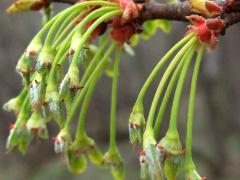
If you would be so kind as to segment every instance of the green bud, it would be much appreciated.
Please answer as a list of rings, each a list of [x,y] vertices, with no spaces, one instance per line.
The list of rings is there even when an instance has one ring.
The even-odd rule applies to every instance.
[[[79,78],[80,74],[79,69],[78,67],[74,65],[75,66],[71,66],[69,69],[68,76],[69,83],[68,81],[69,84],[68,85],[70,89],[78,89],[80,84],[80,80]]]
[[[151,178],[152,179],[163,180],[163,172],[161,163],[160,163],[163,159],[163,155],[156,146],[157,145],[150,144],[145,148],[145,152],[146,160],[148,167],[148,172]]]
[[[11,151],[15,146],[18,146],[18,148],[22,154],[25,154],[27,150],[27,146],[28,146],[31,139],[28,132],[26,128],[25,120],[21,118],[25,118],[23,116],[19,116],[17,122],[18,123],[12,124],[10,126],[10,133],[7,139],[7,143],[6,146],[7,150]]]
[[[158,145],[158,146],[163,148],[166,152],[172,155],[180,155],[182,152],[182,148],[179,137],[178,133],[170,133],[168,132],[164,138],[161,139]]]
[[[26,83],[27,85],[29,82],[30,78],[31,68],[29,58],[28,59],[25,53],[24,53],[18,61],[16,66],[16,70],[20,75]]]
[[[82,40],[82,36],[81,33],[77,32],[75,33],[73,34],[75,35],[73,35],[70,48],[69,53],[70,56],[73,56],[79,46],[79,44],[80,44]]]
[[[82,154],[86,154],[93,164],[100,166],[104,165],[102,164],[103,160],[103,156],[100,150],[97,146],[94,140],[85,135],[82,137],[77,137],[73,144],[72,144],[71,148],[75,153]]]
[[[64,121],[64,114],[62,104],[61,105],[60,100],[56,83],[54,82],[49,82],[46,89],[45,97],[45,101],[48,105],[51,112],[53,116],[54,120],[56,120],[56,121],[60,127],[63,127]]]
[[[30,134],[34,135],[40,137],[38,138],[47,139],[49,137],[48,134],[46,123],[40,112],[33,112],[31,116],[26,125],[27,128]]]
[[[53,50],[49,48],[43,48],[41,52],[40,52],[38,57],[36,66],[38,70],[45,70],[50,68],[54,59],[55,54]]]
[[[64,97],[64,94],[69,90],[67,89],[75,90],[75,91],[79,89],[80,87],[80,80],[79,78],[80,74],[79,69],[77,65],[71,65],[69,69],[67,74],[65,76],[60,85],[60,96],[63,97]]]
[[[42,41],[40,37],[35,37],[31,42],[27,48],[25,53],[27,57],[31,59],[31,60],[35,60],[38,56],[41,50],[42,50],[43,44],[42,46]]]
[[[3,105],[3,109],[6,111],[10,112],[14,112],[14,113],[18,114],[22,104],[22,99],[19,98],[19,96],[16,97],[11,99]]]
[[[167,179],[170,180],[175,180],[177,177],[179,173],[181,166],[181,157],[179,156],[171,156],[167,158],[164,161],[164,173]]]
[[[74,151],[69,150],[67,154],[68,160],[68,167],[69,171],[76,174],[80,174],[84,172],[86,170],[87,166],[87,160],[85,156],[83,155],[76,155],[72,152]]]
[[[40,111],[43,104],[43,101],[45,86],[43,74],[37,72],[30,85],[29,93],[30,97],[30,101],[32,108],[33,111]]]
[[[141,143],[142,143],[142,139],[145,128],[146,123],[145,122],[144,111],[143,104],[138,102],[134,105],[134,106],[131,114],[129,120],[129,133],[130,141],[132,144],[136,142],[137,141]]]
[[[71,144],[71,135],[69,133],[66,129],[62,129],[58,134],[56,137],[57,138],[52,139],[55,141],[54,146],[55,152],[58,153],[64,152],[68,149],[70,144]]]
[[[118,150],[117,149],[114,151],[110,151],[106,152],[103,158],[104,165],[105,164],[109,166],[110,166],[111,170],[111,172],[113,176],[116,180],[123,180],[125,177],[125,172],[124,163],[120,154]]]
[[[92,163],[98,166],[102,167],[103,165],[103,155],[101,151],[97,146],[95,143],[94,145],[92,145],[91,149],[88,153],[88,155],[87,153],[88,157]]]

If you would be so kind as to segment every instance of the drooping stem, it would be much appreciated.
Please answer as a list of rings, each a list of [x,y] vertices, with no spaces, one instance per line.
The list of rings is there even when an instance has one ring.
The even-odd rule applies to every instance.
[[[77,138],[81,139],[85,134],[84,123],[85,125],[86,116],[88,109],[92,96],[95,87],[98,80],[101,76],[102,72],[104,68],[104,66],[102,66],[101,72],[97,74],[97,75],[92,78],[91,83],[88,88],[87,90],[85,85],[84,91],[87,91],[86,95],[83,102],[79,118],[77,131],[76,134],[76,138],[79,139]],[[107,41],[103,44],[103,48],[100,49],[97,54],[99,55],[95,56],[95,59],[93,58],[92,62],[87,69],[87,71],[85,72],[81,82],[83,84],[85,83],[89,75],[89,74],[93,69],[97,62],[96,62],[100,56],[100,55],[105,47],[106,47],[108,41]],[[101,58],[100,63],[102,60]],[[110,54],[109,55],[110,57]]]
[[[29,114],[31,106],[29,100],[29,93],[24,100],[24,101],[21,108],[19,113],[18,116],[17,120],[15,124],[16,127],[21,124],[24,123],[26,123],[27,119],[28,121],[27,117]]]
[[[107,20],[111,19],[113,17],[120,15],[122,13],[121,10],[114,10],[110,12],[103,15],[102,15],[102,12],[100,13],[98,14],[103,16],[99,17],[88,29],[84,34],[82,37],[81,41],[78,45],[78,47],[75,53],[74,54],[71,65],[69,66],[75,66],[77,64],[79,57],[79,55],[84,45],[87,41],[90,36],[97,27],[102,23]],[[95,10],[94,13],[91,13],[88,15],[89,19],[91,14],[91,18],[97,16],[99,15],[95,14]],[[81,22],[82,23],[86,22],[87,17]],[[80,32],[75,32],[78,33]]]
[[[186,147],[186,162],[185,160],[186,166],[192,165],[193,164],[192,157],[192,134],[193,122],[195,105],[195,101],[197,84],[199,71],[201,63],[204,50],[204,47],[201,47],[198,51],[198,53],[196,61],[194,66],[192,79],[190,93],[188,110],[187,127]]]
[[[63,38],[72,27],[76,25],[75,22],[79,18],[83,15],[84,11],[82,12],[79,11],[81,10],[76,10],[66,18],[58,29],[56,35],[55,33],[53,48],[54,50],[59,43],[60,43]]]
[[[163,66],[169,59],[174,52],[191,38],[192,38],[193,34],[189,34],[181,40],[169,50],[165,56],[160,60],[151,73],[148,78],[145,82],[137,98],[136,102],[142,102],[146,93],[153,81],[156,77]]]
[[[85,84],[85,83],[94,69],[96,65],[99,60],[100,58],[101,60],[100,56],[104,53],[103,52],[108,44],[110,42],[108,41],[110,40],[106,39],[101,46],[94,56],[87,68],[86,71],[85,71],[80,83],[81,84]]]
[[[154,117],[158,102],[164,87],[169,77],[176,65],[181,59],[184,54],[185,54],[188,49],[194,45],[195,42],[196,44],[196,39],[194,36],[176,55],[173,59],[169,65],[162,78],[159,84],[153,99],[149,113],[147,122],[146,131],[151,129],[152,130],[153,123]]]
[[[109,144],[110,151],[116,149],[116,134],[117,128],[116,124],[117,118],[117,91],[118,85],[119,67],[121,53],[121,49],[118,49],[117,53],[116,51],[116,56],[115,58],[113,74],[112,87],[111,103],[111,107],[110,124],[110,146]]]
[[[68,114],[68,116],[65,124],[65,128],[69,131],[71,126],[71,123],[76,112],[78,108],[80,103],[86,92],[84,89],[89,89],[88,88],[91,83],[92,79],[100,73],[101,73],[102,68],[104,67],[106,62],[116,46],[117,45],[113,44],[104,55],[103,57],[91,75],[86,82],[82,91],[78,92],[78,93],[75,98],[73,102],[71,110]]]
[[[187,58],[185,62],[179,78],[175,92],[170,118],[170,120],[169,127],[167,131],[167,135],[171,134],[178,135],[177,125],[178,115],[180,103],[182,93],[186,78],[187,73],[191,62],[192,57],[196,48],[196,44],[191,47],[190,48],[188,53]]]
[[[177,80],[184,64],[186,57],[188,54],[189,53],[185,53],[185,54],[182,58],[181,62],[178,65],[173,75],[165,92],[165,94],[163,98],[162,102],[160,106],[160,109],[158,113],[154,127],[154,133],[156,138],[157,138],[160,128],[161,124],[163,120],[164,114],[166,110],[169,98],[175,85],[176,85]]]

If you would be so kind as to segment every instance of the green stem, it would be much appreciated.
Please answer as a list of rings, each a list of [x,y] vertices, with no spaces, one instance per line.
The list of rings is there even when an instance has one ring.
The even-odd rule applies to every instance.
[[[198,53],[193,71],[190,93],[188,111],[187,128],[186,146],[186,164],[192,164],[192,135],[193,121],[194,115],[195,101],[197,84],[199,71],[201,63],[204,50],[204,47],[201,47],[198,52]]]
[[[183,89],[185,83],[186,77],[191,61],[193,54],[196,48],[196,45],[195,45],[191,47],[188,53],[187,58],[185,61],[183,68],[178,81],[174,97],[173,102],[171,114],[170,119],[169,127],[167,133],[168,134],[178,134],[177,126],[177,122],[179,109],[181,97]]]
[[[47,21],[48,23],[52,17],[52,6],[50,5],[47,7],[43,8],[42,13],[42,21],[43,27],[46,23],[47,25]]]
[[[103,43],[100,48],[96,53],[85,71],[81,81],[80,84],[85,84],[85,83],[89,77],[96,66],[97,63],[104,50],[108,44],[109,42],[107,38]]]
[[[185,61],[186,57],[189,54],[187,53],[183,56],[181,61],[177,67],[173,75],[165,92],[165,94],[161,104],[160,107],[159,113],[158,113],[154,127],[154,132],[156,139],[159,132],[161,124],[163,120],[164,115],[166,110],[169,99],[170,96],[178,78]]]
[[[50,81],[54,81],[54,75],[57,73],[55,73],[58,62],[61,65],[64,61],[66,59],[67,51],[70,45],[70,43],[69,42],[73,35],[75,30],[73,30],[66,38],[65,40],[61,45],[60,49],[58,50],[53,62],[51,69],[50,68],[49,79]]]
[[[72,11],[66,10],[68,11],[63,11],[65,12],[61,14],[56,20],[53,24],[49,31],[45,40],[44,47],[49,48],[50,48],[52,43],[53,43],[53,38],[54,40],[55,34],[57,29],[61,23],[71,12]]]
[[[116,149],[116,132],[117,110],[117,89],[118,85],[119,67],[121,53],[121,49],[118,49],[117,53],[116,54],[114,65],[113,77],[112,86],[112,90],[111,105],[111,109],[110,132],[110,143],[109,147],[110,151]]]
[[[58,29],[56,35],[55,33],[53,48],[54,50],[59,43],[60,43],[63,38],[72,27],[75,26],[74,21],[75,20],[76,20],[82,16],[82,13],[79,14],[79,11],[81,10],[76,10],[73,12],[67,17]]]
[[[196,39],[194,36],[177,54],[173,59],[166,70],[159,84],[152,102],[148,117],[146,129],[152,129],[153,127],[152,128],[155,113],[157,106],[158,102],[166,82],[167,82],[168,78],[175,67],[176,65],[184,54],[185,54],[188,49],[194,45],[195,42],[196,44]]]
[[[79,3],[67,9],[62,12],[61,13],[52,26],[47,36],[45,41],[45,45],[43,45],[47,48],[51,46],[51,43],[54,37],[54,36],[56,29],[64,18],[72,12],[76,10],[77,9],[82,9],[88,6],[96,5],[111,6],[116,6],[116,3],[112,3],[104,1],[88,1],[80,3]]]
[[[29,114],[31,107],[29,100],[29,93],[24,100],[24,101],[21,108],[19,113],[18,116],[16,123],[15,122],[16,127],[21,124],[26,122],[28,120],[27,118]]]
[[[95,18],[100,16],[112,10],[117,9],[114,7],[103,7],[105,8],[101,8],[92,12],[86,17],[82,20],[80,24],[75,28],[75,32],[77,33],[78,31],[82,29],[82,28],[85,24],[93,19],[95,19]],[[60,51],[56,57],[58,57],[55,59],[57,59],[63,55],[64,51],[64,46],[58,51]],[[53,67],[55,67],[51,69],[53,69],[50,73],[50,77],[52,78],[54,74],[54,70],[56,65],[58,61],[53,60],[55,61],[54,62]],[[65,41],[68,42],[69,38]],[[78,60],[78,56],[74,56],[77,58]],[[81,42],[84,41],[83,39]],[[72,66],[74,64],[73,62]],[[85,33],[83,36],[84,37]],[[86,37],[85,39],[87,39]],[[72,36],[72,33],[71,34]]]
[[[76,138],[80,138],[84,136],[85,134],[84,125],[86,117],[87,112],[89,105],[96,83],[99,78],[101,74],[97,75],[99,76],[94,76],[94,80],[92,80],[92,81],[89,88],[87,89],[87,93],[86,95],[83,103],[82,106],[78,123],[78,127],[76,135]],[[107,39],[102,45],[101,47],[95,55],[86,70],[81,81],[81,84],[85,84],[85,83],[89,77],[93,70],[96,66],[97,61],[99,60],[100,56],[101,55],[103,51],[106,47],[109,41]]]
[[[106,62],[107,62],[108,58],[109,57],[116,46],[114,43],[105,54],[93,72],[86,82],[84,86],[84,89],[77,94],[72,105],[71,111],[69,113],[67,117],[66,124],[65,122],[65,127],[67,131],[70,131],[72,121],[75,114],[83,97],[86,92],[85,88],[87,90],[92,80],[95,76],[98,76],[99,72],[100,74],[103,67],[104,67]]]
[[[114,10],[110,12],[105,14],[96,20],[88,29],[84,34],[82,37],[81,42],[80,42],[76,51],[74,54],[72,62],[70,66],[75,66],[77,64],[79,57],[79,55],[84,45],[87,41],[90,36],[93,32],[100,24],[109,19],[119,15],[122,13],[121,10]],[[90,18],[95,17],[101,15],[102,15],[103,12],[106,12],[106,10],[103,11],[101,8],[101,12],[99,8],[99,10],[95,10],[98,12],[96,13],[95,11],[89,14],[81,23],[82,27],[86,22],[88,22]],[[79,33],[78,31],[75,33]]]
[[[142,102],[146,93],[153,81],[156,77],[159,72],[162,68],[163,66],[168,60],[174,52],[191,38],[193,37],[193,34],[189,34],[181,40],[169,50],[165,56],[160,60],[151,73],[148,78],[145,82],[138,96],[137,101],[138,102]]]

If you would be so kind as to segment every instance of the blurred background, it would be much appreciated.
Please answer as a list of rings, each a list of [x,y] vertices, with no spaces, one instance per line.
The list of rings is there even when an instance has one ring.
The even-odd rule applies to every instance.
[[[193,147],[193,155],[200,173],[205,176],[210,180],[236,180],[240,179],[240,85],[240,58],[239,60],[240,25],[238,24],[227,30],[226,36],[220,38],[219,44],[213,52],[206,53],[202,66],[198,86],[196,112],[194,128]],[[127,171],[126,180],[139,180],[139,171],[137,147],[130,145],[128,138],[128,119],[137,95],[146,78],[158,61],[173,44],[183,37],[186,30],[186,24],[180,23],[173,23],[173,31],[171,35],[159,31],[153,38],[145,42],[142,41],[136,49],[136,57],[123,56],[121,64],[118,103],[118,134],[117,134],[120,151],[125,161]],[[73,175],[68,172],[65,162],[64,157],[55,154],[53,148],[53,142],[35,140],[31,145],[28,152],[24,157],[17,151],[6,153],[5,145],[9,129],[9,124],[15,120],[14,115],[5,112],[0,109],[0,180],[73,180],[77,179],[90,180],[98,178],[98,180],[111,180],[112,178],[108,170],[102,170],[92,166],[91,163],[85,173],[81,175]],[[41,28],[41,17],[40,13],[30,13],[30,12],[9,16],[5,13],[5,9],[11,2],[7,0],[2,0],[0,8],[0,64],[0,106],[10,98],[17,95],[21,88],[20,78],[15,71],[15,66],[18,59],[35,33]],[[103,78],[99,83],[89,111],[87,125],[87,131],[91,137],[95,137],[96,141],[104,151],[107,150],[110,101],[111,83],[110,78]],[[186,114],[189,91],[189,83],[187,83],[183,96],[179,119],[180,123],[179,127],[182,141],[184,141],[186,126]],[[158,81],[157,80],[149,92],[146,101],[145,107],[146,111],[150,105]],[[54,124],[49,124],[50,135],[56,135],[57,131]],[[161,136],[163,136],[167,126],[167,120],[162,127]],[[63,8],[67,5],[54,5],[55,9]]]

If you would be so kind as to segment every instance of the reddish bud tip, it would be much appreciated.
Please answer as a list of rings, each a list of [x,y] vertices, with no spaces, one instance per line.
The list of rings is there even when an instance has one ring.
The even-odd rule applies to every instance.
[[[201,180],[207,180],[207,178],[206,177],[202,177]]]
[[[63,136],[61,136],[61,140],[63,140],[64,142],[65,138],[64,136]]]
[[[31,10],[36,11],[37,11],[43,8],[44,7],[45,7],[49,4],[47,0],[43,0],[41,1],[40,1],[33,3],[32,7],[31,5]]]
[[[72,49],[70,49],[67,54],[67,56],[71,56],[74,55],[75,51]]]
[[[28,52],[28,55],[31,57],[35,57],[37,54],[37,52],[35,51],[32,51]]]
[[[44,128],[45,129],[41,129],[41,133],[44,134],[46,133],[46,129]]]
[[[16,126],[12,123],[10,123],[9,128],[10,130],[14,128]]]
[[[134,128],[133,123],[130,123],[130,127],[131,129]]]
[[[158,146],[159,151],[162,153],[164,152],[164,147],[162,146]]]
[[[56,136],[52,136],[51,139],[51,140],[55,142],[56,140]]]
[[[141,155],[145,155],[145,151],[143,150],[139,150],[138,154],[141,156]]]
[[[219,18],[212,18],[214,19],[210,19],[206,21],[206,26],[211,30],[222,30],[224,27],[225,26],[223,21]]]
[[[205,5],[209,12],[211,13],[218,14],[222,13],[222,11],[223,11],[221,7],[215,3],[211,1],[206,1]]]
[[[135,129],[139,129],[140,127],[140,125],[138,124],[134,124]]]
[[[38,128],[34,128],[32,129],[34,136],[37,136],[38,134],[39,129]]]
[[[72,151],[73,155],[73,156],[77,156],[79,152],[78,150],[74,150]]]
[[[186,148],[183,148],[182,151],[182,155],[185,156],[186,154]]]

